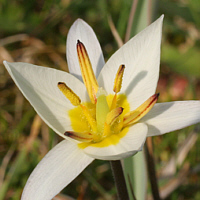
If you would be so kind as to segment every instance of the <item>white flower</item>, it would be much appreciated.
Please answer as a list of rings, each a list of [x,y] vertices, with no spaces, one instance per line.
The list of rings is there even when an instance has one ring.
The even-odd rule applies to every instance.
[[[160,18],[133,38],[123,46],[110,58],[106,64],[104,62],[102,51],[97,39],[91,27],[83,21],[79,19],[74,23],[69,32],[67,42],[67,57],[70,74],[65,72],[50,68],[37,66],[24,63],[9,63],[4,61],[5,66],[18,87],[44,121],[57,133],[65,139],[50,151],[42,160],[35,169],[28,180],[22,195],[22,200],[48,200],[52,198],[74,179],[82,170],[95,159],[112,160],[122,159],[132,155],[141,150],[145,141],[148,136],[160,135],[172,131],[200,122],[200,101],[191,101],[160,103],[156,103],[158,96],[155,92],[159,75],[160,53],[160,49],[163,15]]]

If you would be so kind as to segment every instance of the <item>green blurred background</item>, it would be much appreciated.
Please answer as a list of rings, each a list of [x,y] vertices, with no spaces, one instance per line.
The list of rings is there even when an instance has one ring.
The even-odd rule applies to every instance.
[[[66,37],[70,27],[77,18],[81,18],[91,25],[98,37],[106,60],[117,50],[118,46],[108,22],[108,17],[111,16],[116,29],[124,42],[129,16],[133,0],[84,0],[48,0],[10,0],[0,0],[0,200],[19,200],[23,188],[30,173],[42,158],[61,138],[45,125],[19,91],[6,71],[2,63],[3,60],[11,61],[19,61],[56,68],[67,71],[66,53]],[[135,35],[140,27],[136,22],[145,3],[154,3],[150,8],[154,20],[165,13],[163,32],[160,78],[157,90],[160,94],[159,102],[178,100],[200,99],[200,0],[166,0],[154,1],[140,0],[136,11],[131,30],[131,36]],[[163,198],[170,200],[200,200],[200,142],[198,125],[191,127],[162,136],[153,138],[156,165],[159,181],[160,191],[163,192],[170,185],[174,187]],[[57,199],[70,200],[69,196],[80,200],[105,199],[109,200],[116,199],[116,193],[110,168],[109,163],[104,161],[95,160],[92,164],[67,187],[62,191],[63,195],[58,195]],[[152,194],[148,185],[148,194],[146,199],[150,199]],[[173,163],[170,169],[169,160]]]

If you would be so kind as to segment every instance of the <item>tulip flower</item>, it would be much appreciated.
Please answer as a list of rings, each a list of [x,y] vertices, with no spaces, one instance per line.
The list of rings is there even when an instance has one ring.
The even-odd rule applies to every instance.
[[[129,41],[113,54],[109,60],[105,63],[100,45],[91,27],[80,19],[76,20],[69,31],[67,42],[67,57],[69,73],[51,68],[43,67],[25,63],[9,63],[4,60],[4,64],[15,83],[46,124],[64,139],[49,152],[36,167],[30,176],[27,182],[22,195],[22,200],[50,200],[65,187],[91,163],[94,159],[111,160],[119,160],[133,155],[142,150],[146,137],[160,135],[200,122],[200,101],[184,101],[160,103],[156,103],[159,95],[155,93],[159,74],[161,37],[163,16],[161,17]]]

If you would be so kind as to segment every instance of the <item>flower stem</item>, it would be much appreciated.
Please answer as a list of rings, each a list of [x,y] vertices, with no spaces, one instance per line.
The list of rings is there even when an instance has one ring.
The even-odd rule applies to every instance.
[[[152,138],[150,137],[148,138],[147,139],[146,144],[145,148],[146,146],[146,153],[145,151],[146,155],[147,165],[149,177],[150,178],[150,182],[152,191],[152,195],[154,200],[158,200],[162,199],[160,197],[158,185],[156,174],[154,158],[153,153],[153,149]]]
[[[120,200],[129,200],[128,192],[127,189],[125,180],[123,171],[122,167],[121,162],[120,160],[115,160],[117,161],[110,161],[111,167],[113,174],[115,182],[116,188],[117,188],[118,198]]]

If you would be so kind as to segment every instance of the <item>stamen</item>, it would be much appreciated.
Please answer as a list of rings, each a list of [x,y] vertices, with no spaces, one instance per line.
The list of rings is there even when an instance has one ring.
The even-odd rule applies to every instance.
[[[97,131],[97,125],[95,120],[91,115],[89,111],[86,106],[85,106],[81,104],[82,105],[80,105],[86,118],[88,122],[91,127],[92,131],[96,133]]]
[[[67,131],[63,134],[65,135],[76,140],[77,140],[81,142],[91,142],[93,139],[93,135],[91,133],[85,132],[87,133],[82,133],[70,131]]]
[[[96,94],[98,90],[98,84],[92,68],[92,67],[88,54],[84,45],[78,39],[77,44],[77,52],[80,66],[83,79],[84,83],[86,87],[90,98],[92,103],[96,103]]]
[[[64,83],[63,82],[59,82],[58,85],[58,87],[61,91],[72,104],[72,105],[77,106],[81,103],[81,101],[79,97]]]
[[[120,65],[120,66],[117,72],[114,83],[113,91],[116,93],[117,93],[121,90],[122,82],[123,75],[124,73],[125,65]]]
[[[115,78],[114,83],[113,91],[115,92],[115,95],[114,95],[110,109],[110,110],[114,110],[112,109],[116,108],[117,104],[117,93],[120,92],[122,85],[122,80],[124,72],[125,66],[126,65],[120,65]]]
[[[120,114],[121,116],[122,111],[123,113],[123,108],[121,107],[117,107],[119,108],[116,108],[109,112],[106,117],[106,122],[108,125],[112,125],[115,121]]]
[[[113,98],[112,103],[110,109],[110,110],[114,110],[112,109],[116,108],[117,104],[117,95],[116,92]]]
[[[159,92],[158,94],[155,94],[152,96],[141,105],[135,110],[128,113],[124,116],[124,126],[130,125],[137,122],[139,120],[149,112],[157,101],[159,96]]]
[[[102,138],[108,137],[111,133],[111,126],[109,124],[105,123],[104,128],[104,129],[103,133]]]
[[[102,138],[108,137],[108,136],[112,134],[111,128],[114,123],[119,116],[123,111],[123,108],[121,107],[117,107],[119,108],[116,108],[109,112],[106,117],[106,121],[104,125],[104,130]],[[121,131],[122,126],[120,129]]]

